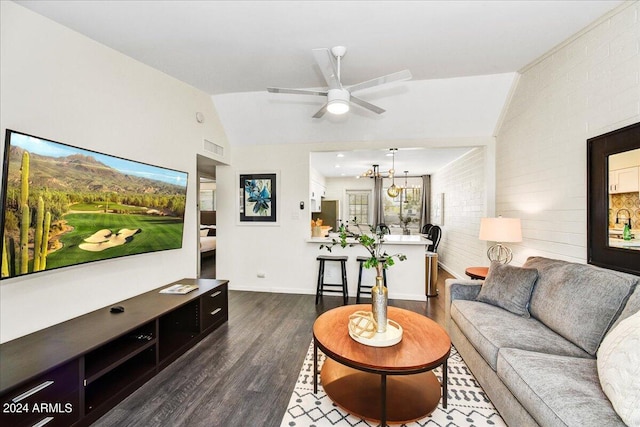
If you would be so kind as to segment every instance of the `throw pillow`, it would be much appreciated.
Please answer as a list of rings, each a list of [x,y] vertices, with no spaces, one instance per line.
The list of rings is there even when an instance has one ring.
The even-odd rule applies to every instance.
[[[529,319],[530,315],[527,307],[529,302],[534,285],[538,276],[537,270],[506,265],[493,261],[489,269],[488,274],[478,295],[476,300],[500,307],[513,313]]]
[[[640,311],[622,321],[606,335],[597,352],[597,368],[601,386],[621,419],[629,426],[640,426]]]

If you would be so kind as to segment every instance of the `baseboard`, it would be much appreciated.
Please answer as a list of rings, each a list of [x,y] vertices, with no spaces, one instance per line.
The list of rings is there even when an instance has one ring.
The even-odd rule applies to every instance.
[[[446,271],[457,279],[462,279],[467,278],[464,274],[460,274],[449,267],[445,264],[441,262],[438,262],[439,267]]]

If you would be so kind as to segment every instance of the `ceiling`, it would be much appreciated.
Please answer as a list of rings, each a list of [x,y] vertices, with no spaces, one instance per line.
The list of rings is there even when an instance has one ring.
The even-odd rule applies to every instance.
[[[17,1],[17,3],[213,95],[228,93],[264,90],[267,86],[310,87],[325,86],[313,60],[310,49],[344,44],[348,49],[343,68],[344,83],[351,84],[407,68],[411,70],[415,80],[421,80],[504,73],[518,70],[622,2],[616,1],[299,1],[102,1],[98,0],[36,1]]]
[[[515,73],[623,2],[618,0],[596,1],[191,1],[82,1],[15,1],[61,24],[210,94],[231,145],[272,144],[280,143],[357,142],[380,141],[411,140],[419,147],[425,138],[487,137],[493,134],[513,83]],[[338,117],[327,114],[321,119],[310,118],[326,102],[320,97],[266,93],[266,87],[316,88],[326,86],[314,59],[310,49],[346,45],[347,53],[342,62],[342,82],[352,84],[409,68],[413,80],[358,92],[360,97],[387,110],[383,115],[377,115],[356,106],[346,115]]]
[[[372,165],[379,165],[379,172],[386,177],[395,164],[395,177],[404,177],[404,171],[408,171],[408,176],[428,175],[433,173],[443,166],[460,157],[472,149],[468,147],[446,148],[397,148],[395,152],[395,160],[391,154],[391,149],[335,151],[315,152],[310,153],[310,166],[327,178],[340,177],[357,177],[372,169]]]

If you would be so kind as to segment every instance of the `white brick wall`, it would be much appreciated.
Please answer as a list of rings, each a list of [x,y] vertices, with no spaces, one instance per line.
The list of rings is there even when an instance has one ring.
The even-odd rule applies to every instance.
[[[486,147],[479,147],[435,173],[431,177],[431,193],[432,199],[440,193],[444,193],[444,225],[442,225],[442,239],[438,248],[438,261],[446,270],[458,277],[463,277],[465,269],[470,266],[476,266],[489,265],[486,256],[486,244],[478,239],[480,218],[484,216],[486,211]]]
[[[640,121],[640,3],[636,2],[628,5],[612,16],[523,71],[501,127],[498,131],[496,145],[496,214],[522,218],[524,241],[520,244],[511,244],[514,254],[513,265],[520,265],[532,254],[586,263],[587,244],[586,227],[586,139]]]

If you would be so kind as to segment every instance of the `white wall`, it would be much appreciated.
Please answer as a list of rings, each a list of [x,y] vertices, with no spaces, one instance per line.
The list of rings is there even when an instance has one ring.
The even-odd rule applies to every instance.
[[[0,126],[4,153],[4,130],[8,128],[77,146],[130,159],[189,172],[185,233],[182,249],[122,258],[5,280],[0,285],[0,341],[4,342],[135,295],[184,277],[195,277],[197,268],[196,154],[214,157],[203,151],[203,137],[227,147],[226,137],[220,126],[210,96],[151,68],[133,60],[11,2],[2,1],[0,5]],[[198,110],[205,115],[205,123],[199,124],[194,118]]]
[[[524,242],[510,245],[514,251],[514,265],[522,264],[528,256],[537,255],[584,263],[587,255],[586,196],[586,139],[635,123],[640,120],[640,62],[639,45],[640,23],[640,3],[634,2],[549,54],[523,72],[497,137],[496,156],[496,212],[505,216],[522,218]]]
[[[492,174],[487,172],[492,162],[488,161],[486,152],[491,151],[491,146],[476,149],[431,175],[431,195],[432,199],[431,212],[433,212],[433,200],[440,194],[444,194],[444,204],[443,208],[444,216],[441,241],[438,248],[438,260],[442,267],[457,277],[463,277],[466,267],[488,265],[488,260],[486,256],[486,243],[478,239],[480,219],[485,216],[491,215],[491,208],[487,203],[488,198],[493,192],[493,185]]]

